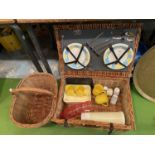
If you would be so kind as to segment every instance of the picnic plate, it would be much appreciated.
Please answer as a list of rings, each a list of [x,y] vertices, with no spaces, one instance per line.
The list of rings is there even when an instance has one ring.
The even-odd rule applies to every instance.
[[[104,53],[103,56],[103,61],[105,65],[109,68],[113,70],[120,70],[125,68],[129,66],[132,61],[134,57],[134,53],[133,49],[128,46],[127,44],[119,43],[117,44],[113,44],[111,48],[107,48]]]
[[[68,63],[71,62],[75,61],[79,54],[82,47],[82,44],[80,43],[72,43],[67,46],[69,49],[69,51],[66,47],[63,51],[63,57],[64,61],[67,65],[69,67],[73,69],[80,70],[78,69],[82,69],[88,65],[90,61],[90,55],[89,51],[85,45],[82,50],[82,51],[78,60],[78,62],[72,63]]]

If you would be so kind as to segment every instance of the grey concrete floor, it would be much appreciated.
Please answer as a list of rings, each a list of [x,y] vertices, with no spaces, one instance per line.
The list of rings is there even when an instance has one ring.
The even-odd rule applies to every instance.
[[[22,50],[13,52],[10,53],[3,50],[1,50],[0,55],[0,77],[3,78],[22,78],[37,71],[31,60]],[[54,50],[50,53],[49,49],[44,49],[43,51],[45,54],[52,71],[54,75],[57,79],[59,78],[58,63],[57,54]],[[46,71],[41,61],[39,59],[39,62],[45,72],[47,72]]]

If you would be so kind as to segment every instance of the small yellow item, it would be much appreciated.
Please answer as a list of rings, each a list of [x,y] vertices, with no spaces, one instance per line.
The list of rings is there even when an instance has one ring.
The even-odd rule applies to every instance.
[[[96,96],[102,93],[105,93],[104,87],[100,84],[95,84],[94,89],[93,87],[93,92],[92,92],[94,96]]]
[[[75,88],[75,92],[77,96],[86,96],[84,94],[84,90],[85,90],[83,86],[76,86]]]
[[[74,87],[70,85],[68,85],[65,87],[65,91],[68,96],[76,96],[76,95],[74,91]]]
[[[96,104],[103,104],[104,106],[108,106],[109,99],[108,98],[107,94],[103,93],[95,97],[95,100]]]
[[[65,88],[66,93],[67,91],[72,90],[74,89],[72,85],[66,85]]]

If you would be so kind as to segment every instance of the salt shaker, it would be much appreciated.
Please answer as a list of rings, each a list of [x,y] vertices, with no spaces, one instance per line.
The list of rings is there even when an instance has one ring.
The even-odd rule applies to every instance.
[[[114,90],[114,95],[115,95],[119,96],[120,92],[120,88],[116,87]]]
[[[110,104],[115,105],[117,103],[118,97],[118,96],[114,94],[111,99],[110,102]]]
[[[104,90],[107,91],[108,89],[108,87],[106,86],[104,86]]]
[[[114,95],[113,94],[113,89],[111,88],[110,87],[107,91],[107,95],[110,96]]]

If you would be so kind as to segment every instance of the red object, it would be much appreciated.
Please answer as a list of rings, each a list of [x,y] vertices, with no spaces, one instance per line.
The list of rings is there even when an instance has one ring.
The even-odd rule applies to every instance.
[[[60,118],[67,119],[73,118],[81,115],[82,112],[94,110],[96,108],[92,105],[91,101],[86,101],[88,102],[79,103],[72,105],[69,106],[65,108],[61,114],[60,113]]]

